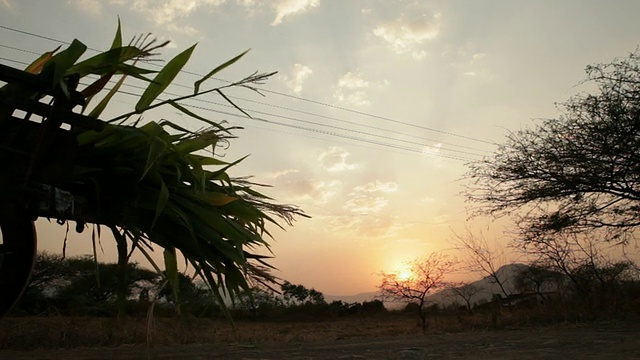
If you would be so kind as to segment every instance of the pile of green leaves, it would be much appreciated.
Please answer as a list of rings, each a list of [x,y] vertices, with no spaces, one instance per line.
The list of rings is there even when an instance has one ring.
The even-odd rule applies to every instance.
[[[73,162],[73,172],[61,187],[85,196],[90,206],[75,220],[94,224],[94,247],[102,225],[113,231],[118,247],[120,265],[125,263],[135,249],[142,251],[150,260],[149,251],[154,243],[164,249],[165,273],[177,293],[177,252],[181,253],[189,264],[204,278],[222,303],[222,295],[227,293],[232,297],[250,289],[249,280],[268,281],[273,279],[268,272],[270,268],[263,255],[269,247],[269,224],[278,226],[278,219],[290,225],[296,215],[304,215],[297,207],[278,204],[254,189],[256,185],[245,178],[232,178],[227,171],[240,161],[228,163],[214,156],[214,149],[220,142],[232,137],[230,129],[188,110],[180,101],[210,93],[221,96],[231,103],[221,90],[230,87],[242,87],[257,91],[254,86],[273,74],[254,74],[242,80],[212,89],[202,89],[206,80],[243,57],[243,53],[217,67],[195,83],[193,94],[167,100],[158,100],[160,96],[187,63],[195,46],[177,55],[157,72],[136,65],[165,44],[156,45],[146,37],[134,39],[134,45],[123,45],[119,26],[110,50],[79,62],[87,47],[75,39],[65,51],[45,53],[25,70],[38,75],[60,91],[62,100],[79,103],[90,117],[99,117],[128,76],[145,81],[148,85],[132,111],[107,121],[106,127],[100,131],[73,128],[79,151]],[[162,105],[172,106],[187,115],[204,122],[207,126],[204,130],[192,131],[169,121],[141,122],[141,114]],[[112,87],[95,106],[89,106],[93,97],[105,89],[110,82]],[[24,96],[37,97],[32,91]],[[74,90],[74,81],[81,84]]]

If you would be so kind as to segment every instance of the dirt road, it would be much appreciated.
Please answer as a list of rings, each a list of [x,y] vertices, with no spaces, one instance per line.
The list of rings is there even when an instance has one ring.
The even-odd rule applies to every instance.
[[[397,337],[383,337],[368,339],[346,339],[330,341],[294,342],[283,344],[244,344],[186,345],[148,348],[141,346],[106,348],[92,348],[65,350],[0,351],[0,359],[24,360],[28,359],[73,360],[79,359],[96,360],[119,359],[181,359],[194,360],[217,359],[290,359],[305,360],[328,359],[544,359],[580,360],[585,359],[640,359],[640,326],[635,324],[607,323],[543,328],[428,335],[405,335]]]

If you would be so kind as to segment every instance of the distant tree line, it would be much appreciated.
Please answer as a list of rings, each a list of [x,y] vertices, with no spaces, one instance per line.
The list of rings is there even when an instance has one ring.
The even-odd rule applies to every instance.
[[[38,253],[31,281],[20,301],[12,311],[13,316],[45,316],[50,315],[115,317],[121,315],[122,307],[118,299],[120,288],[118,264],[97,262],[90,256],[64,258],[58,254]],[[127,316],[145,317],[152,304],[155,316],[175,316],[179,313],[199,317],[224,317],[223,310],[205,283],[179,272],[179,285],[176,298],[173,288],[167,285],[164,275],[144,268],[135,263],[128,263],[125,274],[126,302],[124,306]],[[314,289],[284,281],[278,290],[258,284],[248,292],[242,292],[239,297],[225,300],[234,318],[271,318],[283,316],[307,317],[312,316],[340,316],[377,313],[386,311],[382,301],[376,300],[360,303],[347,303],[340,301],[326,302],[322,293]]]

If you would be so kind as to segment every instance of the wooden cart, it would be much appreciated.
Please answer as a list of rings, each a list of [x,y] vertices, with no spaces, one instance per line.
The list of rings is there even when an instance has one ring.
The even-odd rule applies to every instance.
[[[33,269],[37,248],[37,240],[34,222],[40,216],[61,222],[72,220],[78,221],[77,231],[84,229],[83,213],[88,207],[86,195],[69,181],[75,155],[78,151],[75,134],[75,129],[90,129],[99,131],[105,127],[102,121],[72,112],[77,104],[73,79],[65,79],[59,86],[52,87],[44,83],[38,76],[0,64],[0,81],[7,83],[0,91],[0,200],[0,228],[1,232],[0,253],[0,316],[6,314],[18,300],[28,284]],[[24,94],[23,89],[35,90],[40,94],[47,94],[48,104],[16,94]]]

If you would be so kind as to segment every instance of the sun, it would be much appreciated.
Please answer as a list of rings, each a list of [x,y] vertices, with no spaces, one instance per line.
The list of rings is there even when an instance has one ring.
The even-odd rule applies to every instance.
[[[405,281],[411,278],[413,274],[411,270],[408,266],[404,265],[406,266],[402,266],[396,273],[398,280],[403,281]]]

